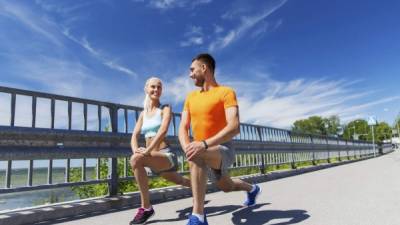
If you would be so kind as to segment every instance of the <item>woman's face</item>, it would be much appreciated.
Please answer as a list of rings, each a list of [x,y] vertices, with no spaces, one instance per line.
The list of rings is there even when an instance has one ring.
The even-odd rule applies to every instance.
[[[162,85],[160,80],[155,79],[151,79],[148,83],[146,87],[146,92],[152,100],[157,100],[161,97],[162,91]]]

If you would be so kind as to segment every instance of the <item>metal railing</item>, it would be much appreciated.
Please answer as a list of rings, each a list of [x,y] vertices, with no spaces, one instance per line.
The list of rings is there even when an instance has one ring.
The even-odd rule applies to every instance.
[[[129,130],[133,128],[142,108],[126,105],[23,90],[0,86],[0,113],[8,114],[9,123],[0,125],[0,162],[5,163],[5,170],[0,173],[0,178],[4,177],[2,184],[0,180],[0,194],[33,190],[103,183],[108,183],[110,196],[119,194],[119,181],[135,179],[129,173],[130,168],[129,159],[131,155]],[[298,133],[287,130],[249,124],[240,123],[240,134],[235,137],[233,143],[236,150],[236,160],[231,168],[241,168],[258,167],[263,174],[267,165],[291,164],[293,168],[300,162],[312,161],[315,165],[320,159],[330,162],[331,159],[344,160],[374,156],[373,146],[370,142],[354,141],[347,141],[339,138]],[[26,183],[18,186],[13,185],[13,165],[21,160],[26,161]],[[173,149],[180,149],[177,137],[180,114],[173,113],[172,122],[168,132],[168,139]],[[46,160],[46,180],[40,183],[34,182],[36,160]],[[55,169],[61,169],[53,165],[56,160],[64,160],[64,179],[53,180]],[[71,180],[71,171],[74,166],[71,161],[79,158],[81,175],[79,180]],[[187,174],[184,155],[179,150],[179,172]],[[108,176],[101,176],[100,168],[102,158],[107,162]],[[118,158],[123,158],[123,171],[118,174]],[[25,106],[18,106],[19,98],[24,98]],[[86,176],[89,169],[95,174],[94,178]],[[95,160],[95,166],[88,166],[88,160]],[[64,124],[59,122],[60,117],[64,119]],[[3,102],[9,102],[8,106]]]

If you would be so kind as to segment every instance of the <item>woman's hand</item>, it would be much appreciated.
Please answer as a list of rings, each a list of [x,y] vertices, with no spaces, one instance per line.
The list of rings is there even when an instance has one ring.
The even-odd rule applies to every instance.
[[[151,156],[152,149],[150,148],[146,148],[142,154],[146,156]]]
[[[136,153],[143,154],[146,150],[146,148],[142,147],[138,147],[140,148],[136,149],[134,153]]]

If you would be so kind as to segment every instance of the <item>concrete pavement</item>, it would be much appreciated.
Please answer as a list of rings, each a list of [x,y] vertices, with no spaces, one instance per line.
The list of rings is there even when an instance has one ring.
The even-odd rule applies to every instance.
[[[227,193],[219,192],[207,194],[206,199],[206,208],[209,224],[218,225],[238,224],[251,225],[273,224],[278,225],[292,224],[321,225],[400,225],[400,218],[398,214],[400,210],[400,152],[396,152],[380,157],[313,172],[277,180],[267,182],[260,184],[263,190],[255,207],[242,209],[241,205],[246,194],[242,192]],[[186,219],[191,211],[192,199],[187,198],[153,205],[157,213],[147,224],[173,225],[186,224]],[[49,222],[40,224],[85,225],[127,225],[137,209],[126,209],[103,214],[91,215]]]

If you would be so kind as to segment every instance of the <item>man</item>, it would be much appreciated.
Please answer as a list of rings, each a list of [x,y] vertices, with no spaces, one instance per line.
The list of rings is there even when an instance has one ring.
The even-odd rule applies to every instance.
[[[193,212],[189,219],[188,225],[208,225],[207,219],[204,213],[204,204],[206,188],[208,168],[210,168],[211,175],[218,188],[225,192],[236,191],[247,191],[247,199],[244,203],[245,206],[251,206],[255,205],[255,200],[260,191],[259,185],[252,185],[238,179],[231,179],[228,172],[228,167],[234,162],[235,154],[230,142],[234,136],[240,132],[239,125],[240,125],[239,118],[238,106],[235,93],[231,88],[219,85],[214,77],[215,65],[215,61],[211,55],[207,54],[200,54],[192,60],[190,68],[190,77],[200,89],[192,92],[187,96],[182,114],[179,130],[179,141],[185,153],[190,166],[191,181],[193,198]],[[190,126],[192,127],[194,142],[190,142],[189,133]]]

